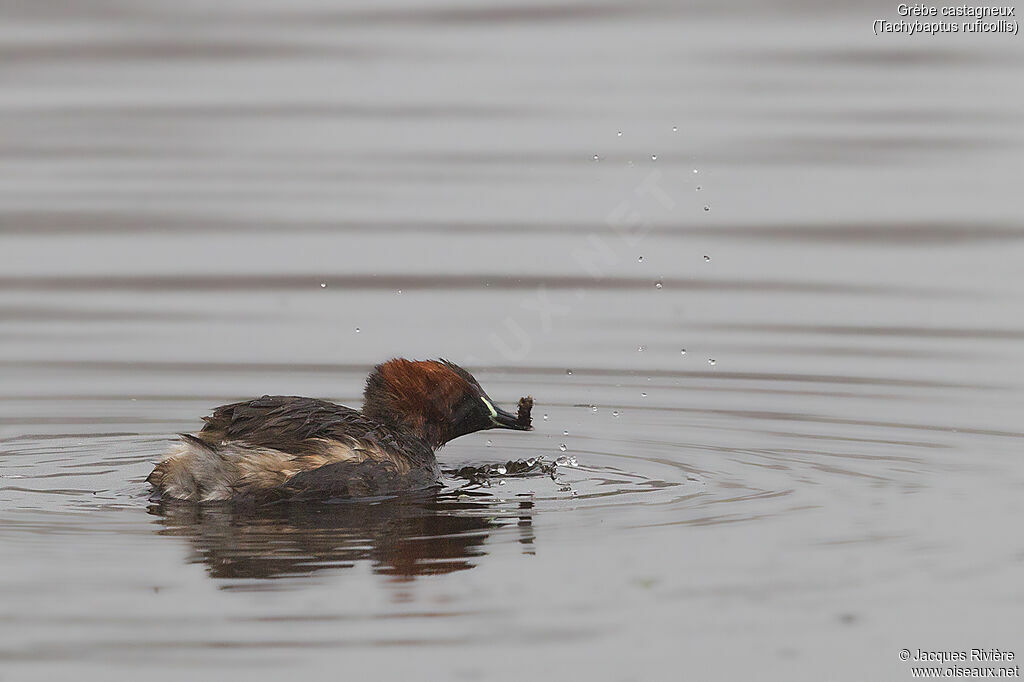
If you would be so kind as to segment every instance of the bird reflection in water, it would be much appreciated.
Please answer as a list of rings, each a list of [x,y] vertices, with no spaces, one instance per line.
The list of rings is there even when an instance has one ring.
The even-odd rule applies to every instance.
[[[411,581],[417,576],[444,574],[473,568],[486,553],[485,542],[492,533],[504,527],[514,528],[525,554],[534,554],[533,505],[532,499],[500,500],[484,495],[436,493],[427,496],[369,502],[348,502],[333,504],[296,504],[244,509],[221,506],[166,504],[152,506],[149,512],[159,517],[160,534],[188,538],[193,548],[192,562],[205,564],[211,578],[229,580],[294,578],[308,576],[325,569],[342,569],[367,561],[375,573],[397,581]]]

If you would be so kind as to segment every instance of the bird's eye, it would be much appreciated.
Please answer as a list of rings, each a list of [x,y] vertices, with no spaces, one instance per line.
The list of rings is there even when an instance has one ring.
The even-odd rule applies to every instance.
[[[497,418],[497,411],[487,398],[480,398],[488,410],[492,418]]]

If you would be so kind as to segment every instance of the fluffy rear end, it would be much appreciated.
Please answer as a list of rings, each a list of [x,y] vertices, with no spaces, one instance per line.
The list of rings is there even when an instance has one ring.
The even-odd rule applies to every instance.
[[[153,499],[172,499],[194,501],[221,499],[227,499],[223,497],[210,496],[218,486],[223,490],[224,485],[216,486],[218,479],[222,481],[226,479],[225,463],[215,450],[196,438],[183,434],[180,441],[168,453],[165,459],[158,464],[146,480],[154,487]]]

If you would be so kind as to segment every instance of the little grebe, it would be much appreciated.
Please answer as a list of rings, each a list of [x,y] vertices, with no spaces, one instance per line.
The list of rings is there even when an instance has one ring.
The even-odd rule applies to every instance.
[[[434,451],[452,439],[481,430],[496,428],[531,430],[532,397],[521,398],[516,416],[497,408],[471,374],[447,360],[413,361],[397,358],[376,366],[367,378],[362,411],[318,399],[289,396],[271,396],[217,407],[197,436],[182,434],[181,440],[148,477],[155,500],[272,502],[277,500],[369,497],[437,486],[440,474]]]

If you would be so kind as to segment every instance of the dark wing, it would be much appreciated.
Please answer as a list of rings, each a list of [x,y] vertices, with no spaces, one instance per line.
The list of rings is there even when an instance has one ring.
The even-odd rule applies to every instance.
[[[426,469],[418,468],[401,475],[393,464],[372,459],[359,462],[345,461],[333,463],[299,473],[289,479],[277,492],[280,497],[291,500],[317,500],[363,498],[381,496],[414,490],[421,490],[436,486],[437,482]]]
[[[301,451],[303,441],[313,438],[365,438],[372,435],[379,426],[354,409],[321,400],[294,396],[264,396],[258,399],[221,406],[215,409],[213,415],[203,419],[207,422],[197,437],[214,448],[226,441],[238,440],[254,446],[272,448],[288,452]]]

